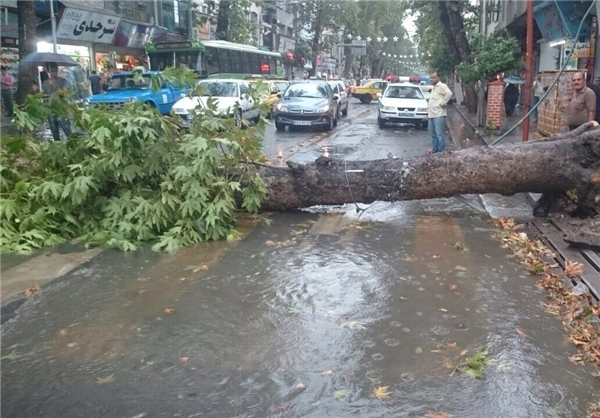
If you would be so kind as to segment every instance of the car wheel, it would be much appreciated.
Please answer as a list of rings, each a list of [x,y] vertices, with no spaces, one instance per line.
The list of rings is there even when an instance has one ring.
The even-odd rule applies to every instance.
[[[424,130],[426,130],[428,127],[428,123],[426,120],[424,123],[423,121],[420,125],[420,127]]]
[[[385,129],[386,125],[386,122],[378,116],[378,124],[380,129]]]
[[[365,99],[364,103],[367,104],[371,103],[372,99],[371,95],[369,94],[367,95],[365,95]]]
[[[334,123],[334,126],[337,126],[339,122],[340,116],[340,108],[339,105],[336,111]]]
[[[366,104],[368,103],[367,100],[366,96],[362,95],[359,99],[360,99],[361,103]]]
[[[347,103],[345,108],[342,112],[343,117],[344,116],[347,116],[348,114],[348,103]]]
[[[284,131],[285,131],[285,125],[276,122],[275,124],[276,130],[281,132]]]

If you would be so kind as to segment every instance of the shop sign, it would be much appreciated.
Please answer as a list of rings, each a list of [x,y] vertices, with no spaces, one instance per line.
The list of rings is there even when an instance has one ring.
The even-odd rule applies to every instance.
[[[133,48],[144,48],[147,43],[152,42],[158,42],[163,40],[166,36],[168,30],[154,26],[150,26],[121,21],[116,33],[113,45],[117,46]]]
[[[110,44],[113,39],[119,23],[120,18],[99,13],[66,8],[63,14],[57,29],[57,37],[64,39],[98,43],[103,43]]]
[[[198,26],[198,39],[209,40],[210,40],[211,36],[211,25],[210,21],[205,23]]]
[[[575,58],[588,58],[592,56],[591,52],[590,43],[591,42],[576,42],[572,57]]]

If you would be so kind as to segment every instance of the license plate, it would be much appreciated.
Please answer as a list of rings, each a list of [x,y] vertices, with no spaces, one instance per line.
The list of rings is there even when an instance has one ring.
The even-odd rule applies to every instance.
[[[398,116],[401,117],[412,117],[415,115],[411,113],[398,113]]]
[[[306,126],[310,126],[311,124],[311,122],[309,121],[294,121],[294,125]]]

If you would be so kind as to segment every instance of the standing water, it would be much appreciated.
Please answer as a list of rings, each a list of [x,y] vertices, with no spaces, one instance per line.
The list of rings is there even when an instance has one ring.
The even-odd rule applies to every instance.
[[[173,255],[159,255],[146,250],[131,254],[108,251],[30,299],[2,330],[2,414],[8,417],[350,417],[436,417],[489,418],[584,417],[587,405],[595,399],[596,383],[586,370],[567,361],[574,350],[566,340],[560,321],[541,310],[544,296],[516,259],[499,244],[494,226],[451,200],[434,200],[420,203],[377,203],[358,219],[351,207],[340,209],[340,213],[294,213],[274,215],[270,226],[262,225],[251,231],[242,241],[210,243],[184,249]],[[457,368],[480,349],[486,349],[489,357],[482,378],[474,378]]]

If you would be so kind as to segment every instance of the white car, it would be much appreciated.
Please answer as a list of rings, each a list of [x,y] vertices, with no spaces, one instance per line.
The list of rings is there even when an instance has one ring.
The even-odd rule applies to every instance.
[[[380,128],[384,129],[387,123],[402,123],[415,125],[418,128],[426,128],[428,125],[428,115],[427,108],[428,104],[419,86],[409,83],[390,83],[380,96],[378,102],[378,124]]]
[[[216,100],[216,113],[223,117],[234,117],[236,121],[237,126],[242,127],[242,119],[258,121],[259,117],[259,110],[251,96],[249,90],[249,83],[243,80],[221,79],[209,79],[200,81],[198,84],[204,87],[204,94],[201,96],[187,96],[182,98],[175,103],[172,108],[173,112],[182,118],[185,126],[190,127],[193,114],[203,113],[208,106],[208,101],[211,97]],[[234,108],[239,103],[239,111],[234,115]]]
[[[433,86],[429,85],[421,85],[420,87],[426,100],[429,101],[429,100],[431,96],[431,92],[433,88]]]

